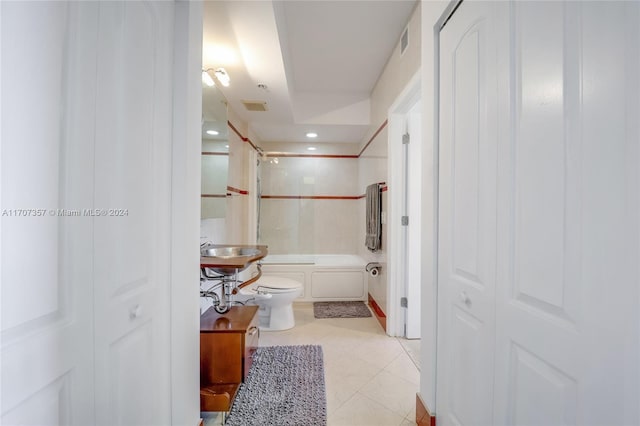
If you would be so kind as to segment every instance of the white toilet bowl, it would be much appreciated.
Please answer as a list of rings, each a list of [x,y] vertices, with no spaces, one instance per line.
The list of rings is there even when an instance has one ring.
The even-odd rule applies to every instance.
[[[239,290],[239,294],[236,300],[243,301],[248,304],[254,304],[259,306],[259,311],[260,329],[266,331],[272,331],[285,330],[294,327],[295,323],[292,306],[293,301],[302,293],[303,285],[297,281],[287,278],[272,276],[265,276],[250,285]]]

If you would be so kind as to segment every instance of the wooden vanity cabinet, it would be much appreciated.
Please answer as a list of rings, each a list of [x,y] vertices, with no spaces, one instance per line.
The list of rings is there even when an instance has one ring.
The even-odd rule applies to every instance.
[[[251,366],[252,356],[258,346],[259,331],[258,324],[257,306],[233,306],[227,313],[219,314],[212,307],[201,316],[200,325],[200,361],[201,411],[228,411],[230,407],[238,387],[245,379]]]

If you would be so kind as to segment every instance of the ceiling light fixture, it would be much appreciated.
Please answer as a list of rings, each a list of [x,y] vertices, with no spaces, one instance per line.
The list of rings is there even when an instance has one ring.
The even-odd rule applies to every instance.
[[[317,148],[312,146],[308,146],[310,147],[307,147],[307,150],[311,151],[315,151]]]
[[[206,132],[207,134],[215,136],[215,135],[219,135],[219,132],[215,130],[207,130]]]
[[[210,70],[203,70],[202,73],[202,82],[208,86],[211,87],[215,85],[214,81],[211,76],[208,72]]]
[[[224,68],[219,68],[214,71],[215,76],[218,80],[224,87],[228,87],[230,83],[230,78],[228,74]]]
[[[306,137],[311,138],[315,138],[319,135],[317,133],[313,132],[308,132],[307,134],[306,132]]]

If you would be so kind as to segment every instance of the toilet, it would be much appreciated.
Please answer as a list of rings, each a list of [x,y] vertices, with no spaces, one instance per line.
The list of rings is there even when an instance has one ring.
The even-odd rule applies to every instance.
[[[236,300],[248,304],[259,305],[259,313],[260,329],[266,331],[273,331],[286,330],[294,327],[295,324],[292,303],[298,296],[302,294],[303,286],[300,282],[288,278],[273,276],[264,276],[250,285],[239,290]]]

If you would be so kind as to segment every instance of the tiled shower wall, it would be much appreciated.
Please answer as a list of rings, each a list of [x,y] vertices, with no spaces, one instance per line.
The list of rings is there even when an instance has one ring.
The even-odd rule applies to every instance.
[[[261,187],[262,191],[261,204],[260,242],[268,244],[270,253],[315,254],[354,254],[358,252],[360,229],[363,223],[358,207],[363,193],[358,184],[358,158],[292,157],[268,157],[261,162]]]

